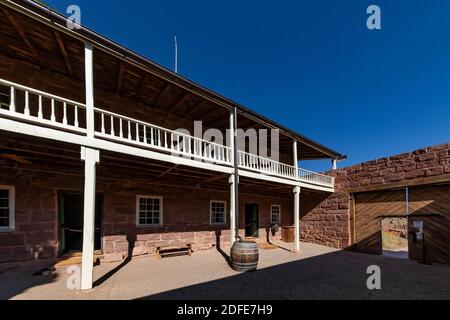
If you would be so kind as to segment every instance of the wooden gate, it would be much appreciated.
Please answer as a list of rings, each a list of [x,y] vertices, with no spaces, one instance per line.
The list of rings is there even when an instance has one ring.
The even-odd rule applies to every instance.
[[[381,221],[382,217],[401,216],[408,217],[409,257],[414,260],[421,260],[423,253],[422,241],[416,239],[416,229],[414,229],[414,221],[423,221],[425,230],[425,252],[428,262],[450,264],[450,185],[436,185],[423,187],[410,187],[406,193],[406,189],[370,192],[354,195],[354,214],[353,218],[354,240],[353,250],[371,254],[383,254]],[[406,204],[408,198],[408,209]]]
[[[374,254],[382,254],[383,249],[382,244],[382,233],[381,220],[383,216],[404,215],[406,218],[406,194],[405,190],[395,190],[393,191],[384,191],[365,193],[355,195],[354,233],[355,239],[354,249],[359,252]]]
[[[446,264],[450,264],[450,185],[443,185],[439,186],[434,186],[415,188],[410,190],[409,203],[410,218],[409,225],[410,234],[409,241],[409,246],[410,258],[414,260],[421,260],[423,253],[423,241],[417,241],[415,237],[414,220],[420,220],[424,222],[425,240],[425,252],[427,261]]]

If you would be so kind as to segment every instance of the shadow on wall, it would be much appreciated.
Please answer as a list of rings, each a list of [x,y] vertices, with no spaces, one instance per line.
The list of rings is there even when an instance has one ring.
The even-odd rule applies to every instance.
[[[137,235],[136,232],[132,232],[127,235],[128,249],[128,253],[126,257],[122,263],[101,277],[94,282],[93,285],[94,288],[99,286],[109,279],[113,276],[123,268],[130,263],[133,257],[133,253],[137,239]]]
[[[269,300],[332,299],[447,299],[450,294],[450,285],[449,268],[444,266],[435,266],[429,267],[413,263],[407,260],[392,259],[343,251],[340,251],[311,258],[283,264],[249,273],[241,274],[217,280],[190,286],[144,297],[139,300],[193,300],[197,299],[210,300]],[[383,291],[370,291],[367,287],[367,268],[371,265],[381,266]],[[425,285],[417,279],[427,279]]]

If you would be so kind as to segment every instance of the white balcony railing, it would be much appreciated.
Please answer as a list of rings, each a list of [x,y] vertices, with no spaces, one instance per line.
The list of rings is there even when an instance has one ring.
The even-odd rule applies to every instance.
[[[238,155],[239,165],[242,168],[248,169],[254,171],[256,171],[263,174],[267,174],[282,177],[286,177],[296,179],[296,167],[285,164],[266,158],[258,156],[245,152],[239,151]]]
[[[66,131],[84,134],[87,132],[86,127],[86,109],[85,105],[77,102],[60,97],[24,86],[0,79],[0,85],[8,89],[8,95],[1,93],[0,94],[9,98],[9,104],[0,103],[0,114],[6,115],[10,117],[18,118],[22,121],[60,129]]]
[[[219,164],[226,164],[231,165],[231,149],[225,146],[175,131],[167,129],[148,123],[117,114],[97,108],[95,108],[95,114],[100,120],[101,125],[96,128],[95,133],[96,137],[112,140],[123,143],[160,150],[191,158]]]
[[[238,155],[239,165],[240,167],[261,173],[285,178],[298,179],[303,182],[324,186],[328,186],[334,187],[334,178],[330,176],[321,174],[303,169],[297,169],[296,167],[275,161],[270,159],[239,151]]]
[[[326,175],[310,171],[303,169],[298,169],[298,173],[299,180],[307,183],[311,183],[326,186],[330,186],[334,187],[335,178],[331,176]]]
[[[220,165],[232,166],[232,150],[228,147],[215,143],[128,117],[98,108],[94,108],[94,138],[150,149]],[[80,103],[14,83],[0,79],[0,116],[35,125],[59,130],[84,136],[88,135],[87,124],[87,114],[85,104]],[[238,151],[238,164],[240,168],[264,175],[274,176],[332,188],[334,187],[334,178],[329,176],[302,169],[249,153]]]

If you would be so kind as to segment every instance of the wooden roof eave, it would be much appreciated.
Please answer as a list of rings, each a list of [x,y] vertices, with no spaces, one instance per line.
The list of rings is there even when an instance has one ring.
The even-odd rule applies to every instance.
[[[61,14],[53,10],[31,0],[0,0],[0,3],[8,7],[24,14],[81,41],[91,43],[94,47],[135,66],[179,87],[227,109],[231,112],[236,107],[239,113],[244,116],[271,129],[278,129],[281,133],[322,153],[327,159],[345,159],[345,156],[267,118],[251,110],[201,86],[188,79],[176,74],[164,67],[95,32],[83,26],[79,29],[69,30],[66,25],[67,18]]]

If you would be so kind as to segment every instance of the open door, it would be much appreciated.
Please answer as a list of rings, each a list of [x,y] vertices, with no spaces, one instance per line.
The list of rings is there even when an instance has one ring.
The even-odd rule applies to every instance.
[[[397,217],[385,217],[381,218],[382,234],[383,255],[394,258],[398,258],[407,259],[409,258],[408,251],[409,251],[408,244],[408,219],[405,215],[404,217],[399,216]]]
[[[259,209],[258,205],[248,204],[245,207],[245,236],[247,237],[251,237],[258,238],[259,234]]]
[[[60,239],[60,254],[62,255],[67,253],[82,252],[83,240],[84,208],[83,193],[71,192],[61,192],[59,198],[59,217]],[[101,250],[102,224],[103,202],[103,195],[97,195],[96,200],[95,231],[95,250]]]

